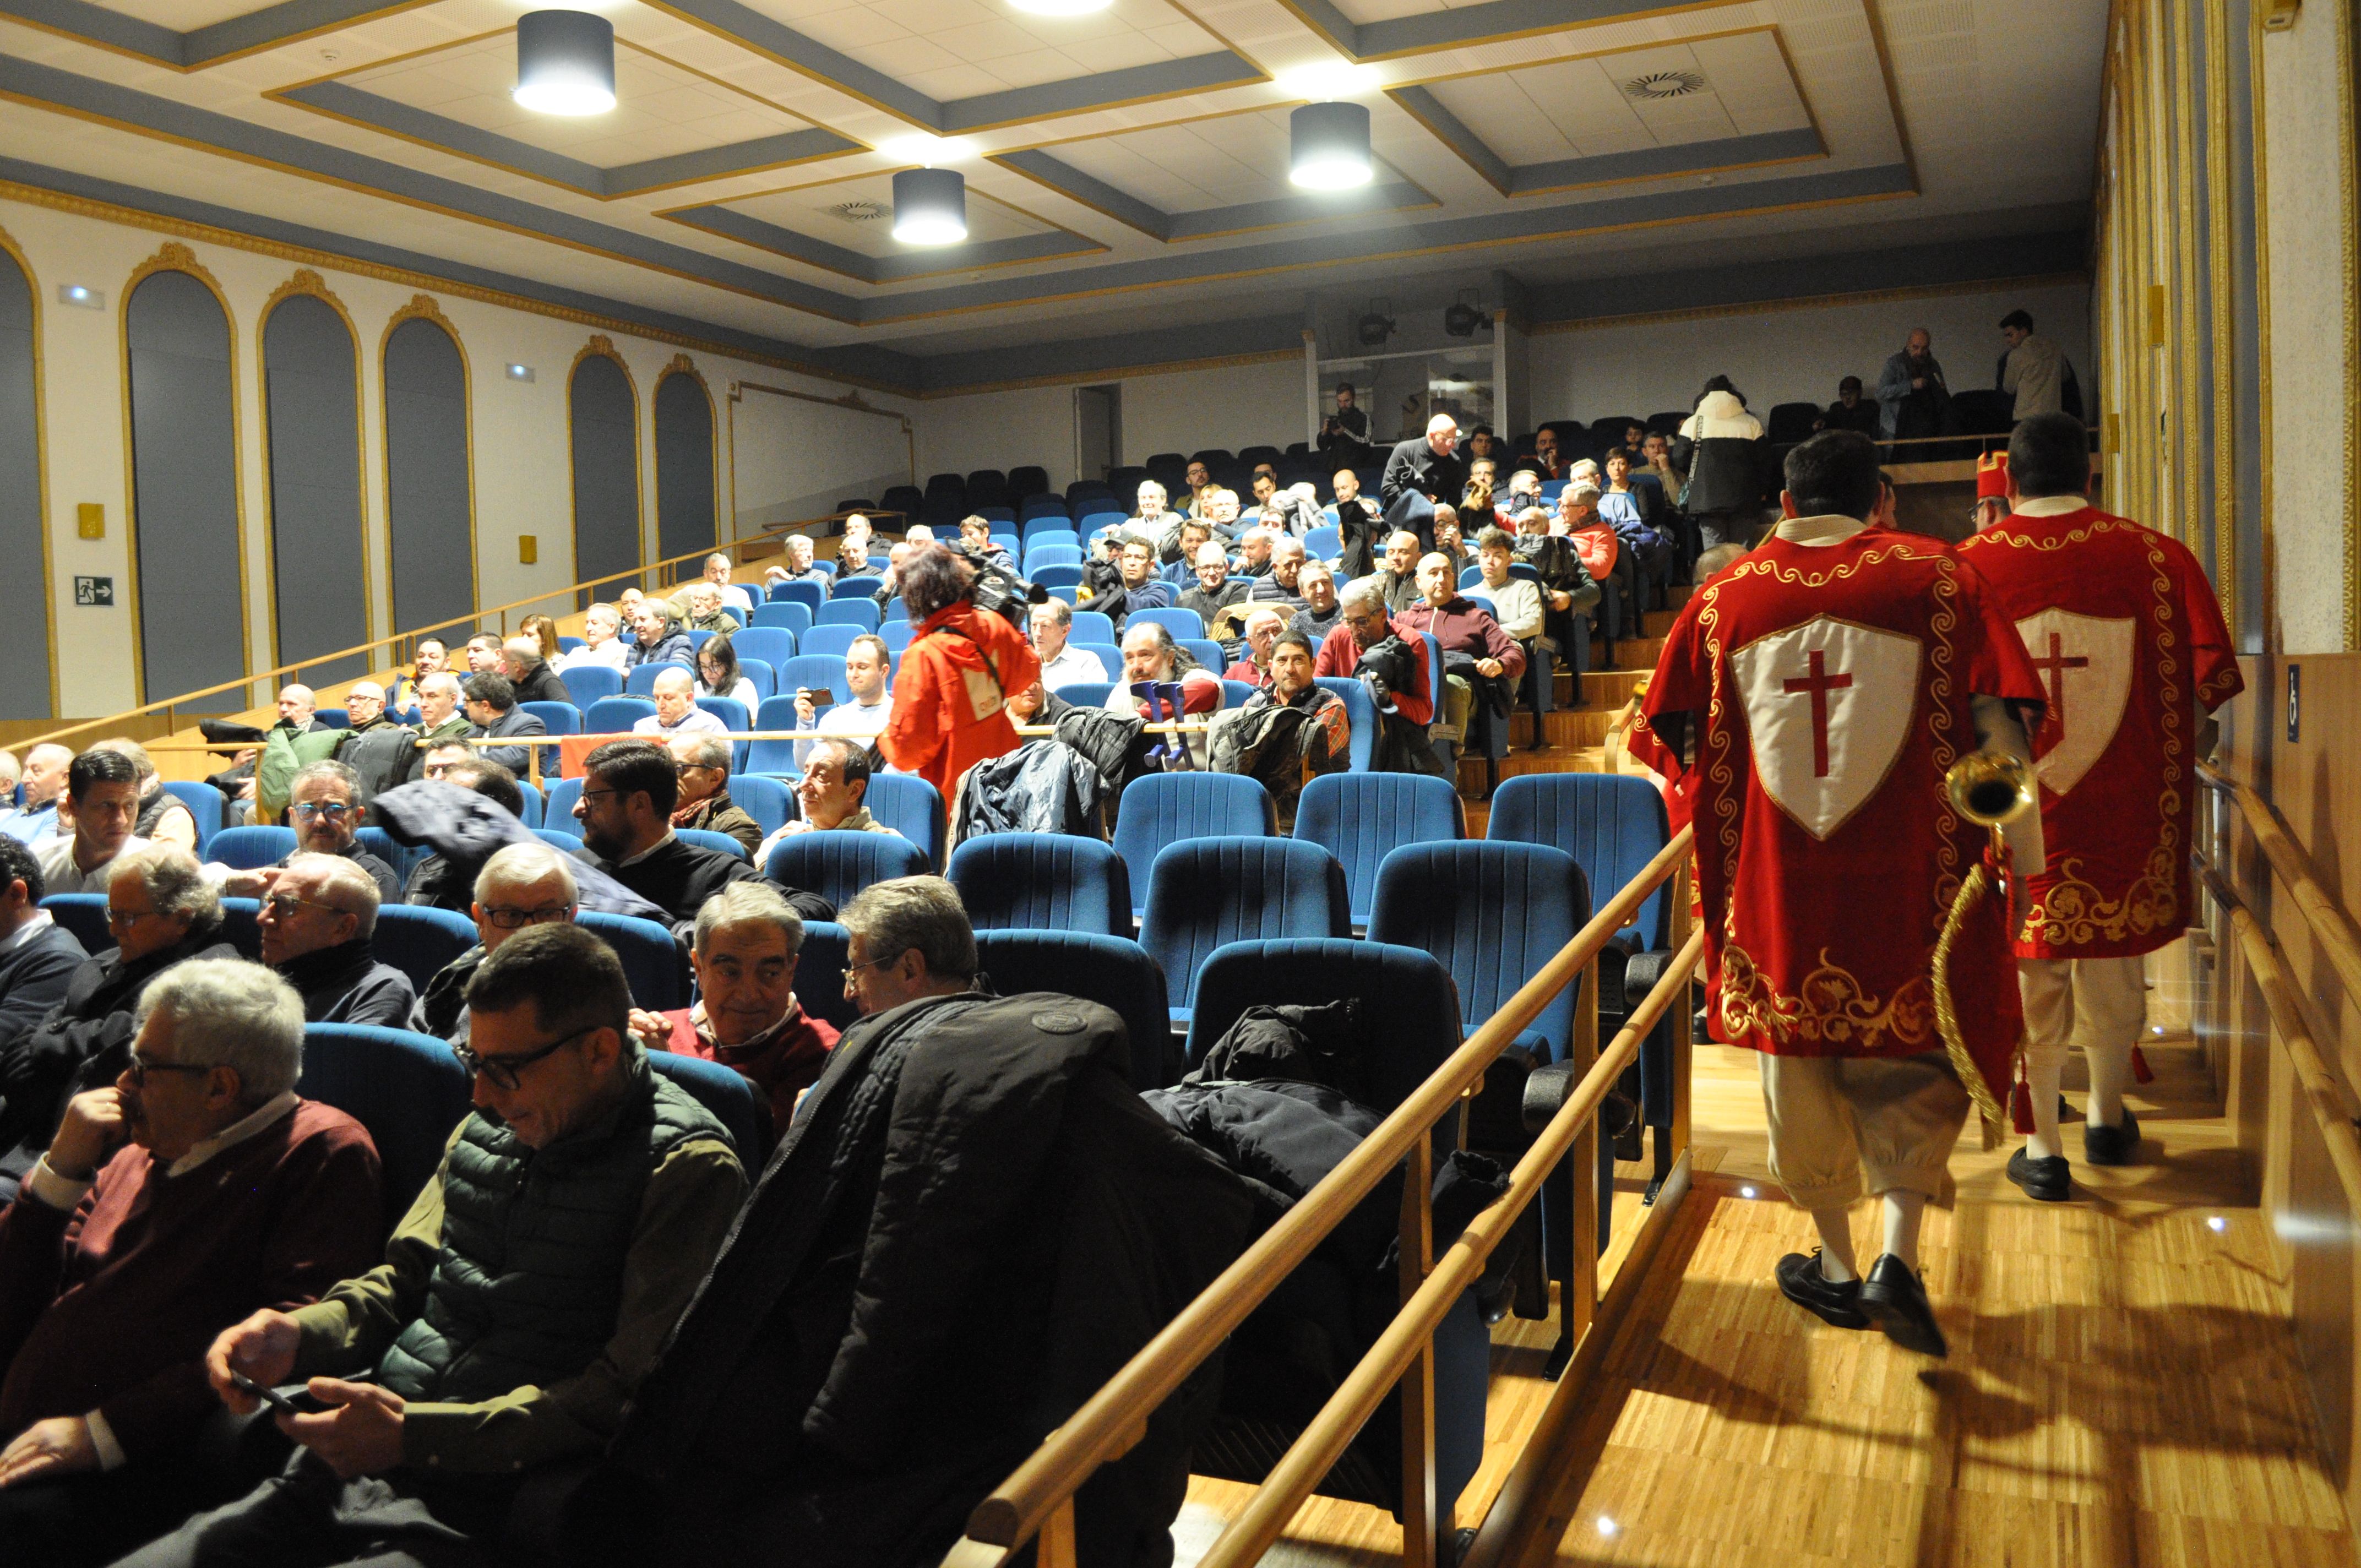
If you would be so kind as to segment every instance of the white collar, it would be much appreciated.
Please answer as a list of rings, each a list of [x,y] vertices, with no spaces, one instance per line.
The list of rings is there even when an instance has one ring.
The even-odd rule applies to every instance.
[[[675,841],[675,834],[668,825],[662,837],[646,850],[614,863],[617,868],[637,864],[669,846]]]
[[[1824,515],[1809,517],[1783,518],[1774,530],[1775,536],[1784,542],[1806,547],[1826,547],[1844,543],[1865,530],[1866,524],[1862,521],[1840,515]]]
[[[2067,515],[2089,508],[2091,504],[2086,496],[2059,495],[2026,499],[2013,505],[2011,515],[2039,518]]]
[[[220,1153],[255,1136],[293,1113],[299,1102],[296,1095],[291,1091],[282,1092],[258,1109],[210,1137],[199,1141],[165,1170],[167,1178],[177,1178],[192,1172]]]
[[[29,941],[41,930],[54,924],[53,918],[48,911],[37,909],[31,916],[5,940],[0,940],[0,956],[13,953]]]

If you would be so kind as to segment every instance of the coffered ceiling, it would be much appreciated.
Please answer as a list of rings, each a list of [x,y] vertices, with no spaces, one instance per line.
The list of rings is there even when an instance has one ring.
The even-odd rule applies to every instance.
[[[0,0],[0,179],[531,294],[708,330],[895,381],[937,346],[1037,344],[1121,310],[1166,325],[1302,312],[1306,297],[1424,275],[1524,268],[1554,274],[1679,239],[1699,260],[1748,236],[1823,234],[1832,252],[1863,226],[1912,218],[1938,227],[2087,199],[2105,0],[1727,0],[1668,7],[1629,0],[1120,0],[1082,17],[1029,16],[1003,0],[574,0],[610,20],[618,36],[616,109],[577,120],[529,114],[511,102],[517,0]],[[1369,107],[1378,179],[1356,192],[1309,194],[1288,182],[1288,111],[1337,96]],[[969,240],[926,250],[890,238],[891,172],[922,163],[958,168],[969,181]]]

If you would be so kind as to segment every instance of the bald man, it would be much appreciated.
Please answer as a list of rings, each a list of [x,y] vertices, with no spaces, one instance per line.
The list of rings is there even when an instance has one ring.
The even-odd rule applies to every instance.
[[[1429,421],[1425,435],[1398,443],[1389,456],[1381,480],[1380,498],[1389,521],[1403,526],[1396,510],[1406,496],[1420,495],[1430,500],[1456,504],[1464,493],[1468,477],[1467,464],[1457,455],[1459,433],[1454,418],[1439,412]]]
[[[656,714],[636,720],[632,732],[662,740],[673,735],[703,731],[726,732],[727,727],[720,718],[696,705],[693,676],[685,669],[670,668],[656,675],[651,694],[657,708]]]
[[[16,813],[0,820],[0,831],[28,844],[53,836],[57,829],[57,802],[66,784],[67,772],[74,754],[71,749],[54,743],[33,747],[25,759],[22,778],[22,806]]]

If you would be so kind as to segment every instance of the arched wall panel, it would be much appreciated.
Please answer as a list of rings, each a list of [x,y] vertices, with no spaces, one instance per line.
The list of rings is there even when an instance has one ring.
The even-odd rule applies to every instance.
[[[341,312],[316,294],[294,291],[269,309],[262,337],[277,663],[291,663],[368,641],[369,631],[364,536],[357,343]],[[308,667],[295,677],[313,685],[359,677],[372,666],[363,654]]]
[[[8,615],[0,618],[0,719],[42,719],[54,717],[50,586],[43,520],[44,482],[38,408],[37,302],[32,281],[5,244],[0,244],[0,558],[15,563],[21,587]]]
[[[576,580],[628,571],[642,563],[635,390],[620,362],[595,347],[580,356],[568,383]],[[611,598],[623,585],[609,583],[590,591],[598,598]]]
[[[169,266],[137,280],[124,305],[142,701],[239,679],[247,671],[247,642],[238,488],[234,350],[230,322],[214,290],[193,274]],[[242,691],[234,688],[193,706],[199,711],[236,711],[247,707]]]
[[[477,599],[467,367],[454,335],[437,320],[423,313],[398,321],[384,339],[382,360],[392,629],[405,631],[466,615]]]
[[[668,558],[698,550],[709,550],[718,543],[715,424],[714,409],[706,387],[692,370],[675,367],[659,378],[653,399],[659,558]]]

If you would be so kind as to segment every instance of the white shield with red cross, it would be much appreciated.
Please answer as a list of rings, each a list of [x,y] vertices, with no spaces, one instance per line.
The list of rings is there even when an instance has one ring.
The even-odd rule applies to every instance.
[[[2043,684],[2048,709],[2040,738],[2048,746],[2036,760],[2036,771],[2043,784],[2059,796],[2070,792],[2104,753],[2116,734],[2125,710],[2134,673],[2136,622],[2132,618],[2100,619],[2052,608],[2015,623]]]
[[[1855,814],[1884,782],[1904,745],[1915,709],[1924,649],[1916,638],[1824,616],[1741,647],[1730,659],[1740,697],[1745,707],[1756,775],[1775,803],[1816,839],[1825,840]]]

